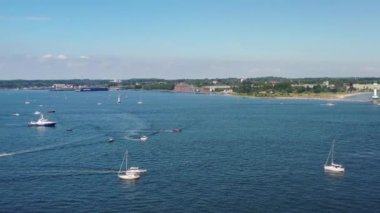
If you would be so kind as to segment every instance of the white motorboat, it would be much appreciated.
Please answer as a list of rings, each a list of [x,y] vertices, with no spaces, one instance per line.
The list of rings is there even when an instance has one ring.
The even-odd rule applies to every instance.
[[[144,135],[143,134],[140,138],[140,141],[147,141],[148,139],[148,137]]]
[[[32,121],[28,123],[28,126],[38,126],[53,127],[56,125],[56,122],[50,121],[48,119],[44,118],[43,114],[41,112],[40,117],[41,118],[36,121]]]
[[[38,111],[35,111],[34,114],[36,115],[40,115],[42,113]]]
[[[142,169],[138,167],[131,167],[126,171],[130,173],[134,173],[141,174],[147,172],[147,170],[146,169]]]
[[[334,160],[334,148],[335,140],[333,140],[332,146],[330,150],[329,154],[324,165],[324,170],[328,172],[344,172],[345,170],[345,168],[340,164],[335,164],[333,160]],[[330,157],[331,155],[331,162],[329,163],[328,164]]]

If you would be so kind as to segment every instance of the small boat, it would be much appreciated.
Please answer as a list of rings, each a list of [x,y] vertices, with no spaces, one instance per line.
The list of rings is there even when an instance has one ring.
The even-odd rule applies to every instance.
[[[117,101],[118,104],[122,103],[121,102],[121,98],[119,94]]]
[[[182,129],[178,128],[173,128],[172,131],[173,132],[177,133],[182,131]]]
[[[326,104],[322,104],[320,105],[327,106],[335,106],[335,104],[333,103],[324,103]]]
[[[109,139],[108,137],[108,142],[110,143],[114,142],[114,138],[110,137]]]
[[[139,138],[141,142],[142,141],[147,141],[148,139],[148,137],[144,135],[143,135]]]
[[[142,101],[138,101],[137,104],[143,104],[143,102]]]
[[[57,111],[53,110],[49,110],[48,113],[55,113]]]
[[[136,173],[140,175],[148,171],[146,169],[142,169],[138,167],[130,167],[127,171],[131,173]]]
[[[130,171],[127,166],[128,158],[128,150],[127,150],[124,158],[123,159],[122,164],[121,162],[120,168],[118,172],[118,176],[120,179],[129,180],[134,180],[140,178],[140,174],[138,172]],[[125,171],[122,171],[122,167],[124,162],[125,159]]]
[[[34,114],[36,115],[40,115],[42,113],[38,111],[35,111]]]
[[[11,115],[17,116],[21,116],[20,115],[19,113],[15,113]]]
[[[48,119],[44,118],[43,114],[41,112],[40,117],[41,118],[37,120],[39,121],[32,121],[28,123],[28,126],[38,126],[53,127],[56,125],[56,122],[50,121]]]
[[[71,129],[66,129],[66,131],[68,131],[72,132],[74,130],[70,128]]]
[[[328,172],[344,172],[345,170],[345,168],[340,164],[335,164],[333,160],[334,160],[334,148],[335,140],[333,140],[332,146],[330,150],[329,154],[324,165],[324,170]],[[331,160],[330,165],[328,162],[331,155]]]
[[[30,104],[30,101],[26,101],[23,103],[27,104]]]

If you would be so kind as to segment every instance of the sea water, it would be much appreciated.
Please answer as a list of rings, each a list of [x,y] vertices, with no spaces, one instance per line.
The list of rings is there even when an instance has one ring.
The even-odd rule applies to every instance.
[[[87,212],[91,211],[167,212],[376,212],[380,207],[380,106],[365,102],[349,101],[335,102],[335,106],[325,106],[326,101],[304,100],[250,99],[227,96],[136,91],[90,92],[8,91],[0,91],[0,212]],[[136,181],[125,181],[118,179],[117,174],[126,150],[128,150],[128,165],[145,168],[149,171]],[[335,138],[335,161],[344,165],[347,170],[344,174],[336,175],[325,173],[322,167]],[[55,128],[45,128],[27,127],[27,123],[38,118],[34,111],[40,111],[49,119],[58,122]],[[144,142],[138,140],[143,134],[150,138]],[[117,105],[117,98],[120,94],[122,103]],[[176,128],[181,128],[182,132],[172,132]],[[107,142],[110,137],[116,140],[112,143]],[[136,104],[141,99],[144,104]],[[56,113],[47,113],[53,109]]]

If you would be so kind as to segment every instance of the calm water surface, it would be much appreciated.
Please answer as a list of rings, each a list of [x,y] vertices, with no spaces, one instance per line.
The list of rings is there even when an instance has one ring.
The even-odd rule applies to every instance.
[[[335,106],[324,106],[325,101],[249,99],[233,97],[155,92],[141,92],[129,91],[80,93],[76,92],[20,91],[0,91],[0,212],[67,212],[72,211],[87,212],[92,211],[169,212],[375,212],[380,208],[380,106],[364,102],[337,102]],[[134,182],[118,180],[116,173],[127,148],[129,152],[129,165],[147,168],[147,174]],[[323,167],[333,139],[336,139],[336,162],[345,164],[346,170],[344,175],[324,174]],[[27,128],[27,122],[37,119],[35,111],[45,112],[48,117],[58,122],[56,128]],[[150,135],[148,142],[139,142],[136,138],[142,135]],[[183,128],[181,133],[170,132],[174,128]],[[116,104],[118,94],[122,96],[122,104]],[[109,137],[116,138],[113,143],[106,142]],[[57,111],[53,114],[46,112],[53,109]],[[24,104],[27,99],[31,104]],[[139,99],[143,104],[136,104]],[[15,117],[13,113],[21,113]]]

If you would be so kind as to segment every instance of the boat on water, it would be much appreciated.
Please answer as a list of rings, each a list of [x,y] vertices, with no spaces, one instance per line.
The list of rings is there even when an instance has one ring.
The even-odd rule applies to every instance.
[[[38,111],[35,111],[34,114],[36,115],[40,115],[42,113]]]
[[[128,150],[126,150],[125,156],[123,159],[122,164],[121,162],[120,168],[118,172],[118,176],[120,179],[129,180],[134,180],[140,178],[142,173],[145,173],[146,171],[145,169],[141,169],[138,167],[130,167],[132,168],[128,169]],[[123,166],[125,160],[125,169],[123,172],[122,169]]]
[[[55,113],[57,111],[53,110],[48,110],[48,113]]]
[[[20,116],[20,114],[18,113],[15,113],[11,115],[15,116]]]
[[[114,142],[114,138],[113,137],[109,137],[111,138],[108,138],[108,142],[110,143]]]
[[[182,131],[182,129],[180,128],[173,128],[172,131],[173,132],[177,133]]]
[[[333,103],[327,103],[326,106],[335,106],[335,104]]]
[[[137,104],[143,104],[143,101],[138,101]]]
[[[119,94],[117,101],[118,104],[122,103],[121,102],[121,98]]]
[[[333,140],[332,146],[330,150],[329,154],[324,165],[324,170],[328,172],[343,172],[345,171],[345,167],[344,169],[343,165],[334,163],[334,150],[335,140]],[[329,163],[330,155],[331,156],[331,160]]]
[[[47,120],[49,119],[44,118],[44,116],[41,112],[40,117],[37,121],[32,121],[28,123],[28,126],[39,126],[50,127],[54,127],[56,124],[56,122],[52,121]]]
[[[146,169],[142,169],[138,167],[130,167],[128,170],[128,172],[137,173],[140,175],[148,171]]]
[[[30,104],[30,101],[25,101],[25,104]]]
[[[144,135],[143,135],[138,139],[141,141],[147,141],[148,139],[148,137]]]

